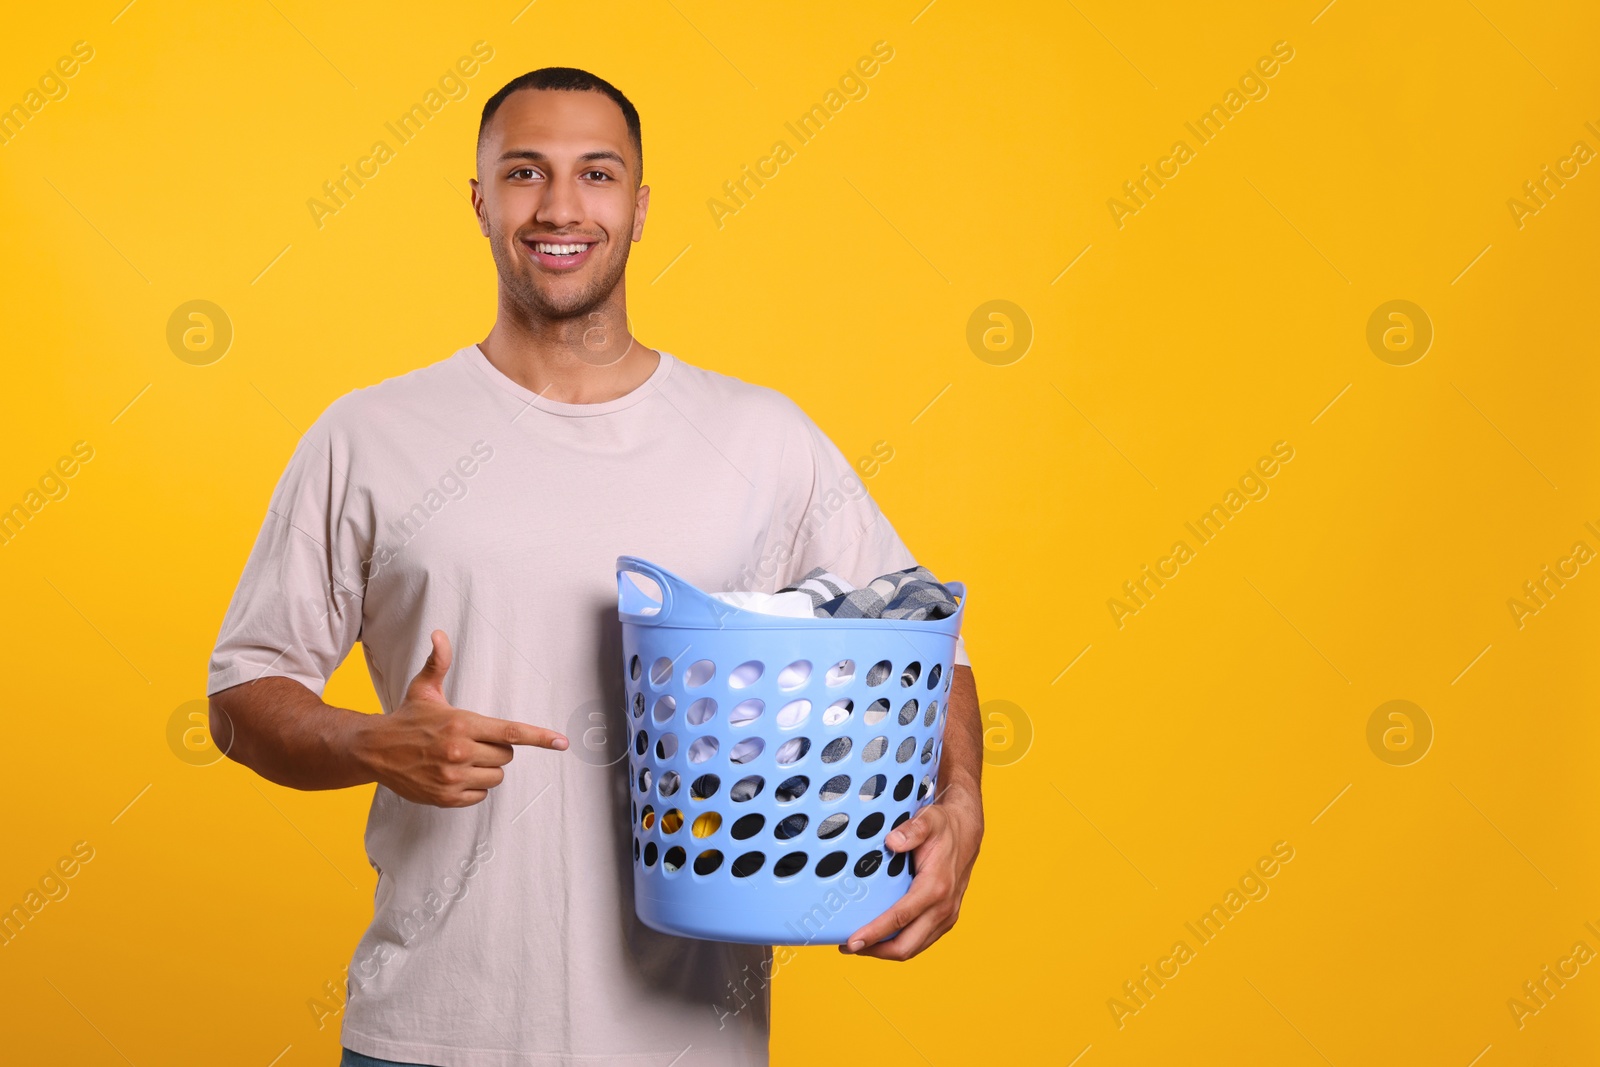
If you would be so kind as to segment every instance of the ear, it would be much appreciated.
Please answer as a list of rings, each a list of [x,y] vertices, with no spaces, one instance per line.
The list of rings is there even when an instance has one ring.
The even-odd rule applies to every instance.
[[[638,243],[641,239],[649,204],[650,186],[641,185],[636,194],[636,211],[631,240]]]
[[[481,187],[476,179],[469,178],[469,187],[471,191],[471,201],[474,213],[479,225],[481,235],[486,237],[490,234],[484,206],[484,198]]]

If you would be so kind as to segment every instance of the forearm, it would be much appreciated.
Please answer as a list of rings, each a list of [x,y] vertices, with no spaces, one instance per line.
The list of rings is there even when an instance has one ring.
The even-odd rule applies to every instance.
[[[949,694],[938,785],[938,793],[946,799],[969,803],[980,818],[982,813],[981,780],[983,761],[983,739],[977,692],[972,668],[965,665],[955,665]]]
[[[328,705],[298,681],[272,675],[215,693],[210,700],[210,724],[213,740],[226,755],[277,784],[304,790],[338,789],[377,781],[362,756],[362,742],[376,717]]]

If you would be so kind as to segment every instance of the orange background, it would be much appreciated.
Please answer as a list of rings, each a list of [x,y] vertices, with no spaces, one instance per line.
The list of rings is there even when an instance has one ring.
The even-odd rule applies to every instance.
[[[630,271],[630,311],[642,342],[793,396],[853,459],[893,448],[867,484],[923,563],[972,590],[966,636],[986,714],[988,837],[957,929],[905,966],[806,948],[775,980],[774,1062],[1014,1063],[1535,1064],[1580,1061],[1600,1040],[1600,968],[1584,964],[1534,1013],[1507,1004],[1581,942],[1600,951],[1594,780],[1597,568],[1576,562],[1535,614],[1508,604],[1582,542],[1599,551],[1593,320],[1600,179],[1588,158],[1531,214],[1508,205],[1581,143],[1600,151],[1595,12],[1590,5],[1285,3],[1222,5],[819,3],[787,10],[715,1],[344,6],[287,1],[230,7],[111,2],[14,11],[0,40],[0,107],[21,101],[79,40],[93,52],[0,150],[7,388],[0,508],[20,503],[80,440],[94,451],[0,550],[3,641],[13,680],[0,907],[20,903],[81,840],[93,853],[0,955],[9,1055],[20,1062],[333,1064],[338,1030],[307,1007],[335,988],[370,914],[373,879],[360,839],[372,787],[307,794],[272,786],[185,733],[222,614],[297,433],[343,392],[442,359],[489,330],[495,274],[466,197],[479,109],[499,85],[542,64],[581,65],[622,86],[642,112],[652,211]],[[479,40],[494,56],[320,228],[306,204]],[[785,131],[882,40],[894,53],[807,145]],[[166,334],[175,309],[200,298],[219,307],[232,341],[179,359]],[[1206,544],[1186,530],[1281,441],[1294,451]],[[1208,944],[1187,931],[1281,841],[1292,851]],[[784,137],[794,150],[771,181],[719,226],[708,202]],[[1131,615],[1107,607],[1181,540],[1193,554]],[[351,656],[327,689],[330,702],[377,710],[360,656]],[[1182,939],[1193,955],[1142,1004],[1123,991]],[[1191,152],[1140,205],[1123,190],[1182,140]],[[1186,128],[1245,80],[1223,130],[1204,143]],[[1249,79],[1279,41],[1292,57]]]

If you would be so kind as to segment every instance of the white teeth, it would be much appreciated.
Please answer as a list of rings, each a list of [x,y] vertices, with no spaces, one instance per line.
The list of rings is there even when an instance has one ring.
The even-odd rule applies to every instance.
[[[546,254],[561,255],[569,255],[581,252],[589,248],[589,244],[563,244],[537,243],[535,246],[538,251]]]

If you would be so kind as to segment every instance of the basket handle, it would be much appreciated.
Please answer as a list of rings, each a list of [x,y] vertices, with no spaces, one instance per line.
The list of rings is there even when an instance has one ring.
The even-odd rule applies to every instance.
[[[671,612],[673,602],[669,579],[664,571],[652,564],[637,557],[622,554],[617,559],[617,571],[619,611],[624,621],[642,625],[663,625]],[[640,574],[652,580],[660,590],[661,600],[655,600],[624,575],[629,571]]]

